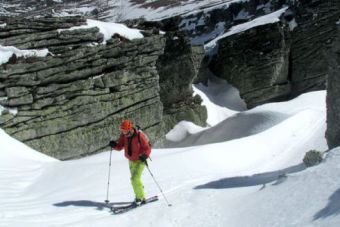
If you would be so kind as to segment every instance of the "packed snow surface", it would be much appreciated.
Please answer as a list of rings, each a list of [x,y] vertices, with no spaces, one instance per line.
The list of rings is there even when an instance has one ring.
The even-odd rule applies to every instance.
[[[208,142],[202,145],[178,148],[153,149],[150,168],[172,206],[167,206],[150,174],[145,170],[143,177],[146,194],[150,196],[158,194],[161,200],[121,215],[112,215],[104,202],[107,190],[110,151],[77,160],[59,161],[37,152],[10,137],[1,130],[0,135],[1,150],[0,155],[0,208],[1,226],[186,226],[338,226],[340,222],[339,170],[340,150],[336,149],[330,152],[325,162],[316,167],[305,169],[302,160],[305,153],[311,149],[325,151],[327,148],[324,136],[325,130],[325,90],[302,95],[291,101],[267,104],[250,110],[242,110],[242,102],[238,104],[233,103],[235,113],[231,116],[215,108],[226,119],[205,128],[182,122],[175,127],[184,129],[193,134],[182,136],[173,131],[173,137],[179,141],[186,140],[198,133],[204,134],[205,140],[217,138],[217,142]],[[113,151],[112,157],[109,199],[111,203],[130,201],[134,198],[129,178],[128,164],[122,153]],[[205,105],[213,107],[211,100],[222,108],[230,105],[222,102],[223,98],[216,99],[217,92],[223,97],[224,91],[216,91],[209,93],[209,87],[200,86],[201,91],[205,89]],[[240,138],[225,140],[219,135],[233,130],[238,132]],[[236,122],[233,127],[223,122],[231,119]],[[265,116],[262,120],[257,120],[256,115]],[[210,82],[211,87],[218,85]]]

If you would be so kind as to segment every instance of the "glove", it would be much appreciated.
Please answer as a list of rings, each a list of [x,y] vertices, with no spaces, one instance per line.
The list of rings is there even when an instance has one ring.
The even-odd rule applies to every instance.
[[[112,148],[113,148],[118,144],[116,142],[112,140],[112,141],[109,142],[109,146]]]
[[[139,160],[143,162],[147,162],[145,161],[149,158],[148,157],[147,155],[143,153],[143,155],[142,153],[139,157]]]

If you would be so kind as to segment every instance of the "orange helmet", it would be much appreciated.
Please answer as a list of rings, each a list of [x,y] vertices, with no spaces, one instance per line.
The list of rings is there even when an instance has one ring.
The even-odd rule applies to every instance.
[[[120,126],[120,129],[123,130],[131,130],[133,127],[132,121],[131,123],[129,120],[123,120],[123,121]]]

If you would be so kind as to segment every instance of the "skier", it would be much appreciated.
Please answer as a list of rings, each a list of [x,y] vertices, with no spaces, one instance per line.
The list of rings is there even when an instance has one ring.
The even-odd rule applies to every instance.
[[[129,166],[131,177],[131,181],[133,189],[135,194],[135,198],[134,203],[138,206],[145,203],[144,188],[141,179],[142,174],[145,167],[146,162],[151,152],[151,148],[147,139],[143,132],[140,131],[134,127],[132,122],[128,120],[123,120],[120,126],[120,130],[121,134],[119,139],[116,141],[110,141],[110,145],[113,150],[121,151],[124,147],[125,156],[129,161]]]

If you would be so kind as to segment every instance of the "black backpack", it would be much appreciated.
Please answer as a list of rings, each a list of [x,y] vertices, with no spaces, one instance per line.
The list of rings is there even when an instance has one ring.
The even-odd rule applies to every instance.
[[[138,139],[139,143],[141,143],[140,134],[143,133],[145,137],[148,142],[148,143],[151,147],[151,145],[150,141],[147,135],[145,134],[147,133],[144,133],[139,125],[136,125],[136,129],[138,129]]]

